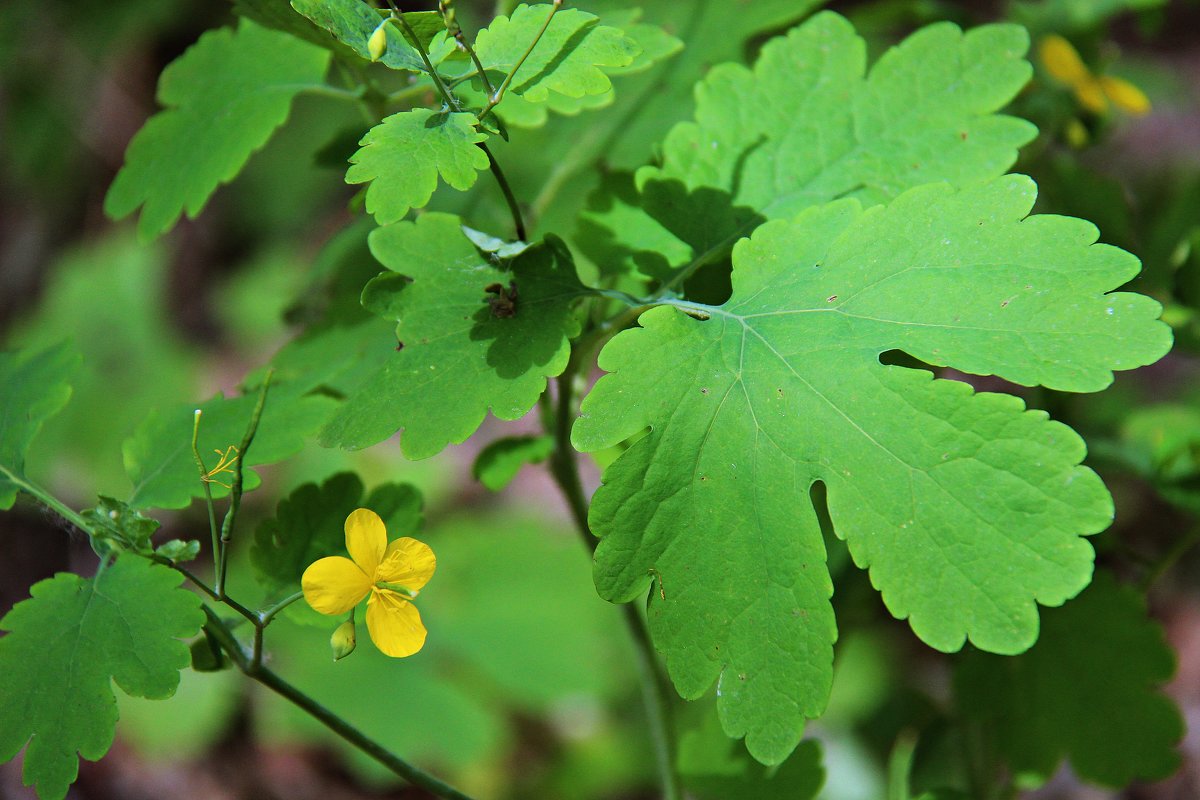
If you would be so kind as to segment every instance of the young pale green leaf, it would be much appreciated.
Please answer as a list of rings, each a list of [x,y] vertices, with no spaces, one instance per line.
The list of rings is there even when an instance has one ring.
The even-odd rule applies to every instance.
[[[191,447],[195,405],[184,405],[151,414],[124,444],[123,453],[126,470],[134,486],[128,505],[137,508],[183,508],[205,493]],[[278,461],[300,450],[307,437],[324,424],[336,402],[329,397],[303,394],[294,387],[284,384],[273,384],[269,392],[259,426],[245,463],[246,467]],[[239,445],[251,420],[257,397],[255,392],[226,399],[220,394],[198,406],[202,413],[197,447],[207,468],[213,470],[229,447]],[[209,486],[214,498],[228,495],[232,472],[212,476]],[[261,480],[253,470],[245,469],[243,487],[248,491],[258,486]]]
[[[473,114],[441,112],[421,108],[394,114],[370,130],[360,142],[361,148],[350,158],[352,165],[346,175],[347,184],[370,183],[366,195],[366,207],[381,226],[398,221],[412,208],[424,206],[437,188],[438,176],[456,189],[464,191],[473,186],[479,171],[489,168],[489,158],[477,144],[486,140],[488,136],[477,129],[478,121]]]
[[[80,358],[64,344],[39,351],[0,352],[0,510],[11,508],[20,488],[19,482],[24,476],[25,459],[30,444],[44,422],[62,409],[67,403],[71,394],[69,379],[80,363]]]
[[[375,444],[404,427],[402,449],[412,459],[433,456],[451,442],[461,443],[475,431],[490,409],[500,419],[513,420],[527,413],[545,389],[547,378],[560,374],[567,364],[570,340],[580,329],[570,304],[584,292],[565,246],[554,237],[529,248],[501,267],[480,253],[463,233],[458,217],[430,212],[414,221],[382,227],[371,233],[371,248],[377,259],[391,270],[372,281],[363,292],[363,304],[383,317],[397,321],[397,348],[384,366],[352,394],[321,433],[322,444],[355,449]]]
[[[550,92],[576,98],[607,93],[612,85],[604,68],[617,68],[629,66],[640,52],[640,46],[617,28],[598,24],[597,16],[575,9],[565,9],[557,12],[534,48],[513,77],[507,91],[536,104],[548,100]],[[509,17],[499,16],[476,37],[475,50],[494,87],[505,80],[537,37],[552,8],[549,4],[529,6],[521,3]]]
[[[93,542],[100,545],[104,550],[127,551],[147,556],[154,550],[151,538],[161,525],[159,521],[144,515],[124,502],[101,495],[97,506],[81,512],[80,516],[89,523]]]
[[[415,488],[406,484],[386,484],[377,488],[364,501],[364,486],[354,473],[339,473],[329,478],[319,486],[313,482],[300,486],[278,504],[275,517],[262,522],[256,530],[250,555],[261,582],[270,592],[282,594],[287,590],[297,590],[304,570],[318,558],[345,553],[344,522],[351,512],[360,507],[372,509],[384,520],[390,539],[414,535],[422,525],[422,497]]]
[[[898,348],[928,363],[1069,391],[1097,391],[1111,382],[1111,371],[1149,364],[1168,351],[1172,339],[1155,302],[1138,294],[1108,293],[1138,273],[1136,258],[1096,241],[1096,228],[1075,218],[1027,215],[1037,193],[1030,179],[1012,175],[967,189],[926,186],[864,212],[854,199],[809,209],[792,221],[770,221],[734,248],[733,296],[723,307],[688,306],[703,322],[664,306],[641,315],[641,328],[617,335],[601,353],[600,366],[608,371],[585,401],[572,438],[580,450],[602,449],[650,427],[650,432],[609,467],[589,517],[599,537],[595,577],[602,596],[618,602],[636,599],[656,577],[649,614],[652,630],[680,693],[695,698],[718,679],[723,723],[758,759],[776,764],[796,745],[805,718],[819,715],[827,699],[834,628],[822,538],[808,490],[823,481],[833,526],[893,612],[931,646],[952,652],[968,638],[982,649],[1011,654],[1029,648],[1038,633],[1037,602],[1058,606],[1090,580],[1093,552],[1082,536],[1104,529],[1112,519],[1112,503],[1097,475],[1080,465],[1085,445],[1072,431],[1009,395],[973,393],[968,385],[878,361],[883,352]]]
[[[554,451],[554,438],[549,436],[521,436],[500,438],[490,443],[479,453],[472,467],[472,475],[491,491],[500,491],[512,481],[524,465],[544,461]]]
[[[179,670],[189,665],[189,647],[178,639],[195,635],[204,619],[197,596],[179,588],[180,574],[135,556],[123,556],[89,580],[66,572],[33,585],[30,599],[17,604],[0,622],[0,628],[9,632],[0,641],[0,762],[13,758],[28,743],[24,758],[24,779],[45,800],[64,797],[78,772],[77,756],[96,761],[111,745],[118,715],[111,683],[115,681],[128,694],[150,698],[169,698],[179,681]]]
[[[361,57],[369,61],[373,61],[368,45],[370,38],[384,19],[374,8],[361,0],[291,0],[292,7],[314,23],[327,31]],[[403,34],[399,25],[393,21],[385,27],[386,48],[379,62],[393,69],[415,72],[428,72],[419,53]],[[429,12],[418,12],[419,16],[406,14],[406,18],[413,18],[424,32],[427,28]]]
[[[165,109],[150,119],[129,144],[125,163],[105,197],[105,212],[116,219],[142,208],[138,227],[140,236],[150,239],[170,229],[183,213],[195,218],[219,185],[233,180],[251,156],[287,118],[294,96],[321,83],[331,55],[328,51],[281,32],[264,28],[244,19],[236,30],[222,29],[209,32],[164,70],[159,82],[158,99]]]
[[[1091,586],[1073,602],[1044,614],[1040,639],[1028,652],[1014,658],[1002,658],[970,651],[960,663],[954,680],[962,713],[981,722],[999,753],[1025,782],[1047,780],[1065,757],[1080,778],[1118,788],[1136,779],[1153,780],[1173,774],[1180,761],[1175,748],[1185,731],[1178,708],[1159,688],[1175,671],[1175,658],[1159,626],[1147,617],[1144,600],[1134,590],[1120,585],[1108,574],[1100,571]]]

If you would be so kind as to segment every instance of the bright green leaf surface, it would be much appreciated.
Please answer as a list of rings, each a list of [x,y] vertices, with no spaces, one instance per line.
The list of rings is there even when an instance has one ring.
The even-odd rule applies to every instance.
[[[689,187],[710,186],[730,192],[736,204],[752,207],[772,218],[791,216],[808,206],[851,195],[868,204],[885,202],[912,186],[943,180],[958,184],[1000,175],[1015,161],[1017,148],[1032,139],[1037,130],[1024,120],[994,114],[1028,81],[1032,70],[1024,58],[1029,39],[1021,27],[990,24],[965,33],[949,22],[925,27],[885,54],[866,76],[865,45],[848,21],[832,12],[825,12],[765,46],[752,71],[736,63],[716,66],[697,87],[696,122],[677,125],[665,140],[663,169],[645,168],[638,180],[679,179]]]
[[[726,63],[711,70],[697,87],[696,121],[676,125],[663,144],[663,166],[639,169],[637,179],[647,213],[689,246],[695,257],[726,247],[761,221],[746,211],[751,208],[770,218],[790,217],[806,207],[844,197],[856,197],[867,205],[887,202],[909,187],[942,180],[961,185],[1000,175],[1015,161],[1017,148],[1032,139],[1037,130],[1024,120],[994,114],[1029,80],[1030,66],[1023,58],[1029,39],[1022,29],[1009,25],[984,26],[965,33],[949,22],[925,27],[883,56],[867,76],[865,43],[844,18],[827,11],[765,46],[753,69]],[[720,204],[700,195],[708,188],[728,194],[724,219],[717,219]],[[637,247],[637,231],[656,229],[652,220],[633,225],[630,247]],[[697,240],[687,232],[699,228],[704,234]],[[624,240],[625,232],[613,229],[612,236]],[[696,214],[697,207],[709,209],[706,216]],[[663,194],[677,199],[662,203]]]
[[[416,109],[392,115],[370,130],[360,142],[363,147],[350,158],[353,164],[347,172],[346,181],[352,184],[371,182],[366,194],[366,207],[381,225],[398,221],[413,207],[425,206],[437,187],[438,176],[456,189],[464,191],[473,185],[479,171],[489,168],[488,156],[476,144],[487,140],[487,135],[477,130],[478,121],[472,114],[436,112],[430,109]]]
[[[490,443],[479,454],[472,468],[472,475],[491,491],[500,491],[512,481],[524,465],[544,461],[554,451],[554,439],[549,436],[503,437]]]
[[[458,217],[429,213],[415,220],[380,228],[371,234],[372,253],[393,272],[380,275],[364,289],[364,304],[386,318],[399,320],[395,335],[402,348],[341,407],[320,435],[322,444],[356,449],[377,443],[404,427],[402,449],[412,459],[432,456],[450,443],[461,443],[475,431],[489,410],[500,419],[517,419],[532,407],[546,387],[546,379],[562,373],[569,355],[568,340],[580,330],[570,302],[583,292],[569,255],[560,241],[552,239],[528,249],[509,262],[505,271],[480,254],[463,234]],[[506,287],[515,282],[519,294],[513,316],[499,315],[489,306],[486,288],[494,282]]]
[[[40,798],[63,798],[78,772],[77,755],[94,761],[104,755],[111,743],[118,715],[111,680],[129,694],[150,698],[170,697],[179,681],[179,670],[189,663],[188,647],[177,639],[195,635],[203,620],[198,597],[177,587],[182,579],[176,572],[140,558],[121,557],[90,581],[66,572],[33,586],[30,599],[17,604],[0,622],[0,628],[9,632],[0,642],[0,762],[13,758],[28,742],[24,760],[25,783],[35,784]]]
[[[186,405],[152,413],[124,445],[123,452],[127,472],[135,487],[128,503],[134,507],[184,508],[195,498],[204,497],[204,491],[191,448],[194,412],[197,407],[202,410],[198,448],[207,468],[212,470],[220,459],[214,451],[239,445],[251,420],[257,393],[230,398],[219,395],[199,405]],[[304,443],[327,419],[336,401],[320,395],[305,396],[287,384],[273,384],[269,392],[258,430],[245,461],[245,467],[277,461],[298,451]],[[254,470],[244,469],[244,489],[249,492],[261,482]],[[219,482],[209,483],[214,498],[228,495],[228,489]],[[232,474],[213,476],[227,485],[231,482]]]
[[[46,419],[54,415],[66,405],[71,395],[71,388],[68,380],[79,364],[80,358],[64,345],[38,351],[0,352],[0,510],[11,508],[20,487],[16,481],[24,477],[25,458],[30,444]]]
[[[1143,599],[1131,588],[1120,586],[1110,575],[1100,572],[1090,588],[1063,608],[1048,610],[1043,616],[1041,638],[1028,652],[1014,658],[1000,658],[977,652],[968,653],[961,663],[955,681],[963,713],[978,720],[1015,772],[1048,780],[1063,759],[1069,759],[1075,772],[1086,780],[1117,787],[1138,778],[1150,780],[1166,777],[1177,769],[1180,757],[1174,748],[1185,732],[1179,710],[1159,689],[1174,673],[1175,659],[1159,625],[1147,618]]]
[[[105,211],[114,218],[126,217],[140,206],[139,234],[146,239],[170,230],[182,213],[195,218],[219,184],[231,182],[253,153],[264,145],[275,129],[286,121],[293,98],[301,91],[321,83],[330,57],[329,52],[293,37],[243,20],[237,30],[223,29],[208,32],[182,56],[165,69],[159,81],[158,100],[166,109],[152,117],[130,142],[125,163],[105,197]]]
[[[371,60],[368,45],[370,37],[384,19],[375,9],[361,0],[291,0],[292,7],[317,25],[331,33],[336,39],[349,47],[363,59]],[[400,26],[393,22],[386,27],[387,47],[379,62],[394,69],[415,72],[427,71],[418,51],[409,43],[401,32]]]
[[[668,307],[643,313],[640,328],[616,336],[600,355],[607,372],[586,400],[573,434],[577,448],[596,451],[651,427],[606,473],[589,517],[599,537],[595,582],[603,597],[631,601],[656,577],[650,610],[651,628],[681,695],[698,697],[718,678],[723,723],[759,760],[777,764],[797,744],[805,717],[819,715],[828,697],[834,628],[822,538],[808,492],[817,480],[825,483],[833,526],[893,612],[934,648],[956,650],[967,639],[997,653],[1021,652],[1034,642],[1039,624],[1035,602],[1058,606],[1088,584],[1093,550],[1080,536],[1103,530],[1112,519],[1112,502],[1096,474],[1078,465],[1085,449],[1077,435],[1009,395],[973,393],[967,385],[879,362],[880,353],[899,348],[928,363],[1071,391],[1096,391],[1109,384],[1112,371],[1152,363],[1169,349],[1171,338],[1152,299],[1111,291],[1137,274],[1137,259],[1113,247],[1094,244],[1097,230],[1081,220],[1048,216],[1025,218],[1036,196],[1031,180],[1013,175],[966,190],[928,185],[865,212],[851,199],[808,210],[792,221],[768,222],[734,249],[733,298],[701,322]]]
[[[124,550],[148,556],[153,550],[151,538],[160,526],[160,521],[146,516],[119,500],[101,495],[97,506],[80,512],[80,516],[89,523],[93,539],[119,551]]]
[[[415,535],[421,525],[422,497],[411,485],[389,484],[377,488],[364,501],[364,486],[354,473],[338,473],[319,485],[310,482],[298,488],[278,504],[275,517],[262,522],[256,530],[250,556],[262,583],[273,593],[281,595],[298,589],[301,575],[310,564],[322,557],[345,554],[344,524],[347,516],[357,508],[364,507],[375,511],[386,523],[389,539]]]
[[[566,9],[558,12],[506,90],[534,103],[548,100],[551,91],[574,98],[605,93],[612,87],[604,69],[629,66],[640,52],[639,45],[617,28],[598,24],[595,16],[576,9]],[[546,21],[551,5],[521,5],[513,11],[511,17],[499,16],[476,37],[475,49],[495,88],[513,70]]]

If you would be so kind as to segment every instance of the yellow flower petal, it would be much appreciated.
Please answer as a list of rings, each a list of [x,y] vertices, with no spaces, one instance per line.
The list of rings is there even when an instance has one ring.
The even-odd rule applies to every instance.
[[[1130,114],[1140,116],[1149,112],[1151,107],[1149,99],[1141,89],[1129,81],[1113,76],[1102,76],[1098,79],[1100,87],[1114,105]]]
[[[414,654],[422,648],[426,638],[426,630],[422,623],[417,608],[394,593],[382,590],[372,591],[367,607],[366,622],[371,639],[380,651],[391,657],[404,657]]]
[[[1108,110],[1108,102],[1099,82],[1089,77],[1088,81],[1078,84],[1074,89],[1074,93],[1081,106],[1097,114],[1105,114]]]
[[[344,614],[357,605],[370,590],[372,581],[353,561],[340,556],[321,558],[309,566],[303,574],[301,583],[305,598],[311,607],[321,613],[329,615]]]
[[[345,524],[346,547],[355,564],[369,576],[373,576],[387,548],[387,536],[385,524],[376,513],[368,509],[358,508],[347,517]]]
[[[1046,71],[1054,78],[1072,87],[1091,79],[1091,73],[1072,44],[1060,35],[1051,34],[1042,38],[1039,47],[1039,57]]]
[[[403,586],[415,593],[427,584],[436,568],[436,558],[430,547],[422,542],[408,537],[401,537],[389,543],[383,560],[375,573],[376,580]]]

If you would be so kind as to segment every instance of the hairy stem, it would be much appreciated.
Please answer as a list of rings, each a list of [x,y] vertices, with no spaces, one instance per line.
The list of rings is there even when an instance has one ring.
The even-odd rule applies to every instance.
[[[397,756],[347,722],[340,716],[287,682],[270,669],[253,660],[221,619],[206,605],[204,611],[208,619],[204,629],[226,652],[234,663],[244,674],[283,697],[319,721],[350,744],[371,757],[408,782],[446,800],[472,800],[469,796]]]

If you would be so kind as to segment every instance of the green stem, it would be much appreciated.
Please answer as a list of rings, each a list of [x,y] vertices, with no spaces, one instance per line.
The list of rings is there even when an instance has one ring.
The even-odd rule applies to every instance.
[[[465,111],[462,104],[447,86],[439,72],[435,69],[426,52],[410,25],[396,6],[393,0],[387,0],[396,19],[409,35],[445,103],[456,113]],[[478,145],[488,158],[489,168],[496,180],[504,196],[513,219],[517,240],[526,241],[527,233],[520,208],[505,175],[496,159],[486,144],[481,142]],[[476,119],[482,120],[491,106],[489,105]]]
[[[679,778],[674,767],[674,744],[671,726],[667,683],[642,616],[633,604],[623,604],[623,614],[637,653],[641,686],[647,719],[658,765],[664,800],[682,800]],[[566,500],[577,529],[590,552],[594,552],[597,542],[588,525],[587,503],[579,473],[576,455],[570,443],[570,431],[574,413],[574,382],[581,364],[589,363],[590,346],[603,339],[600,335],[587,339],[588,347],[575,347],[565,372],[558,379],[558,399],[553,421],[555,448],[550,460],[550,471]]]
[[[347,722],[341,717],[284,680],[271,670],[252,660],[224,623],[206,604],[203,609],[209,621],[203,627],[226,652],[237,667],[247,676],[278,694],[309,714],[353,746],[368,755],[411,784],[446,800],[472,800],[469,796],[397,756]]]
[[[285,608],[303,597],[303,592],[297,592],[260,612],[258,616],[260,625],[264,628],[271,623],[274,617]]]
[[[1189,550],[1200,542],[1200,525],[1196,525],[1191,531],[1178,539],[1171,549],[1155,562],[1141,582],[1139,587],[1143,593],[1147,593],[1159,579],[1175,565]]]
[[[90,533],[90,528],[84,519],[76,512],[36,484],[13,472],[6,467],[0,465],[0,471],[8,482],[29,494],[63,518],[82,531]]]
[[[202,409],[195,409],[191,446],[194,459],[200,474],[200,479],[204,492],[210,528],[214,574],[219,574],[220,552],[219,536],[208,471],[198,450],[198,432],[202,413]]]
[[[243,491],[244,462],[259,425],[265,404],[268,391],[274,373],[273,369],[267,372],[259,392],[259,396],[249,424],[237,452],[231,491],[230,505],[222,524],[220,540],[220,550],[215,589],[219,598],[225,600],[225,582],[227,573],[228,553],[234,527]]]
[[[484,107],[479,115],[481,120],[497,105],[502,101],[505,94],[513,79],[542,38],[562,4],[562,0],[553,0],[549,14],[533,40],[496,91],[490,94],[488,102]]]
[[[355,101],[361,100],[366,92],[366,86],[360,86],[356,89],[345,89],[325,84],[309,84],[302,87],[301,92],[305,94],[331,98],[340,100]]]

